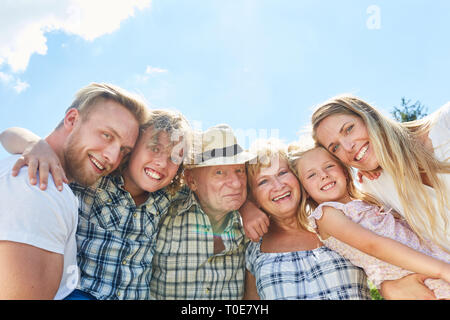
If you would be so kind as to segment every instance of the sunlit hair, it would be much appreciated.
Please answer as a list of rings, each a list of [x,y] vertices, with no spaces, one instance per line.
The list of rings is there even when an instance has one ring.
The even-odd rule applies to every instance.
[[[250,188],[252,183],[253,178],[259,173],[262,168],[267,168],[272,165],[274,160],[279,161],[277,160],[283,159],[288,161],[287,154],[287,146],[281,140],[273,138],[268,139],[258,139],[253,142],[248,151],[257,156],[257,158],[247,163],[246,166],[248,181],[247,187]],[[248,189],[250,194],[251,189]]]
[[[382,204],[376,199],[370,195],[358,189],[354,183],[352,169],[326,150],[326,149],[320,146],[316,146],[313,142],[300,140],[297,142],[289,144],[288,151],[289,165],[292,171],[297,177],[300,182],[300,187],[302,190],[302,194],[306,194],[307,196],[303,197],[300,203],[299,214],[306,218],[320,205],[312,197],[308,196],[307,192],[302,183],[300,175],[298,170],[299,166],[299,161],[309,152],[316,149],[323,149],[335,163],[341,167],[346,177],[346,188],[348,193],[351,198],[361,200],[375,205],[382,208]]]
[[[156,109],[150,111],[147,120],[140,128],[140,139],[142,139],[144,133],[148,130],[152,130],[148,143],[150,146],[159,144],[160,135],[164,132],[169,136],[170,144],[165,147],[170,151],[171,157],[171,161],[179,165],[178,171],[173,179],[166,189],[172,194],[179,190],[184,183],[183,178],[183,172],[184,168],[183,163],[183,158],[188,155],[192,131],[189,123],[180,112],[164,109]],[[128,164],[129,160],[128,156],[119,168],[118,173],[122,173]],[[180,151],[182,151],[183,157],[179,156]]]
[[[450,174],[450,163],[436,159],[433,154],[425,146],[421,140],[424,134],[428,134],[436,118],[430,117],[407,123],[399,123],[385,116],[374,107],[352,95],[341,95],[333,98],[317,107],[312,116],[312,127],[314,140],[320,145],[316,135],[317,129],[322,120],[332,115],[341,114],[353,115],[362,119],[366,126],[372,146],[380,167],[392,176],[404,211],[403,214],[409,224],[418,235],[448,247],[448,241],[438,232],[436,216],[440,216],[444,222],[444,235],[449,233],[449,222],[446,212],[449,208],[448,196],[445,184],[437,175],[441,173]],[[425,175],[437,194],[437,206],[427,191],[427,187],[423,184],[421,175]],[[430,226],[423,228],[419,226]]]
[[[253,181],[262,168],[268,168],[277,161],[284,160],[289,163],[287,152],[287,145],[278,139],[271,138],[266,140],[260,139],[255,141],[250,148],[249,151],[257,156],[256,161],[251,161],[246,164],[247,176],[247,181],[248,195],[251,200],[255,201],[252,190],[254,188]],[[297,209],[297,222],[300,228],[311,231],[313,231],[308,221],[307,217],[303,215]],[[300,192],[301,202],[306,197],[306,193],[300,187]],[[265,213],[270,215],[270,211]]]
[[[92,83],[87,86],[82,88],[76,93],[75,98],[70,106],[66,111],[66,112],[72,109],[77,109],[82,119],[84,120],[88,119],[89,114],[95,107],[100,100],[111,100],[120,104],[132,113],[141,126],[146,120],[148,116],[148,109],[143,99],[139,96],[114,85],[103,83]],[[58,125],[57,128],[61,127],[64,121],[63,119]]]

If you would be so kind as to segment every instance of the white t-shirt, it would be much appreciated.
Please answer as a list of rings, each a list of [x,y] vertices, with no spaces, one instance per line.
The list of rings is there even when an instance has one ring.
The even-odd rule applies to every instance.
[[[60,254],[64,255],[64,266],[63,273],[59,288],[54,299],[62,299],[72,292],[78,282],[79,277],[76,259],[76,241],[75,236],[78,219],[78,201],[68,185],[64,185],[63,192],[57,190],[50,175],[47,190],[43,191],[29,183],[27,167],[22,168],[16,178],[11,175],[11,168],[20,156],[16,155],[0,160],[0,240],[4,240],[22,243]]]
[[[450,153],[450,101],[434,113],[428,116],[435,117],[435,122],[429,133],[429,137],[432,142],[436,158],[442,161],[449,161]],[[373,195],[388,206],[392,208],[402,215],[404,211],[400,201],[399,196],[394,183],[393,177],[383,171],[378,179],[371,180],[364,178],[363,182],[361,185],[362,190]],[[447,241],[439,244],[450,251],[450,233],[445,233],[444,227],[444,223],[440,217],[436,224],[438,228],[437,232]],[[450,194],[450,174],[437,174],[446,185],[447,194]],[[419,230],[425,230],[420,234],[426,237],[427,234],[431,234],[431,230],[430,225],[421,225]],[[435,190],[433,188],[426,186],[427,191],[433,199],[437,199]],[[449,220],[450,218],[450,212],[447,208],[446,213]],[[437,214],[435,217],[438,218]]]

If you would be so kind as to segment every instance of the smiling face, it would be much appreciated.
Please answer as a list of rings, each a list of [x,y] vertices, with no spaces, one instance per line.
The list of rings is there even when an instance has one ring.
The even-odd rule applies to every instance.
[[[79,114],[77,110],[73,109],[69,110],[66,115],[66,119],[77,119],[70,133],[64,146],[64,168],[70,180],[86,186],[92,185],[99,178],[110,173],[117,168],[125,155],[129,153],[134,146],[138,135],[138,122],[131,112],[117,102],[110,100],[100,100],[84,119]]]
[[[379,165],[368,134],[367,127],[360,117],[347,114],[335,114],[327,117],[320,122],[316,130],[316,136],[320,144],[321,144],[344,163],[355,168],[367,171],[373,170],[379,167]]]
[[[288,162],[284,159],[279,157],[278,159],[272,159],[269,167],[261,167],[259,171],[251,179],[250,185],[251,185],[252,194],[258,205],[271,215],[275,217],[284,218],[291,217],[296,214],[301,197],[299,183],[296,177],[289,168]]]
[[[322,148],[315,148],[305,153],[296,163],[296,167],[299,177],[301,183],[310,197],[319,204],[328,201],[333,201],[345,203],[349,202],[351,200],[347,189],[347,178],[342,167],[340,165],[327,151]]]
[[[203,211],[207,214],[216,216],[227,213],[231,211],[237,210],[242,206],[246,199],[247,195],[247,191],[246,186],[247,178],[244,164],[239,164],[235,165],[223,165],[202,167],[186,170],[185,174],[188,185],[195,193]]]
[[[135,147],[130,156],[129,163],[123,173],[125,189],[135,196],[143,192],[153,192],[169,185],[177,172],[182,161],[173,162],[182,158],[182,148],[178,157],[172,157],[172,142],[170,141],[168,133],[163,131],[159,132],[156,139],[153,138],[154,133],[152,127],[148,127],[143,133],[138,140]]]

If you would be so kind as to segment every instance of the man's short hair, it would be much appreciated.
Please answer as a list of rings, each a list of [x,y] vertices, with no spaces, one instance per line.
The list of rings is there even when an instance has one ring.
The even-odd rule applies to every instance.
[[[140,125],[144,124],[148,118],[148,109],[143,99],[137,95],[129,92],[126,90],[111,84],[103,83],[92,83],[87,86],[80,89],[76,94],[74,100],[66,112],[72,108],[77,109],[84,120],[88,118],[90,112],[96,104],[101,99],[114,101],[122,105],[134,115]],[[63,120],[58,124],[58,128],[63,124],[64,120]]]

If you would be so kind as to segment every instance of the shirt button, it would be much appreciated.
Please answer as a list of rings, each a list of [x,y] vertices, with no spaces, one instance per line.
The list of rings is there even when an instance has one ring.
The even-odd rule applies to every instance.
[[[123,260],[122,263],[124,266],[126,264],[126,260]]]
[[[117,292],[117,296],[120,297],[120,292]]]
[[[133,216],[135,219],[137,217],[137,213],[134,213]]]

